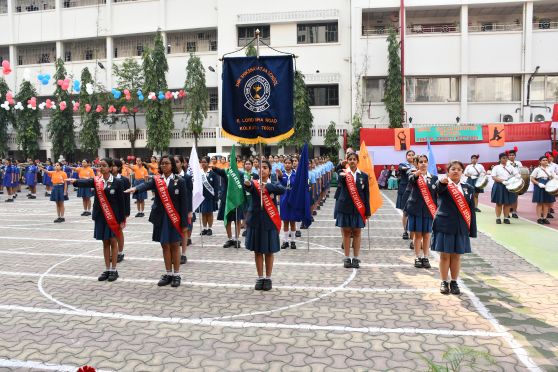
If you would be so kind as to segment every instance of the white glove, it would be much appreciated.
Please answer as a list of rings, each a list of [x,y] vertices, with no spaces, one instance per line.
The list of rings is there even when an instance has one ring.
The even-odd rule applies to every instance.
[[[508,185],[509,184],[509,180],[506,180],[502,182],[504,185]]]
[[[546,185],[541,183],[538,184],[539,188],[544,189],[545,189]]]

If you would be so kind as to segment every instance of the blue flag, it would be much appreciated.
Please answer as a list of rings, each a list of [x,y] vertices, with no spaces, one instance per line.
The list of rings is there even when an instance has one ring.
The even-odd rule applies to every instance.
[[[294,184],[287,198],[287,203],[292,210],[293,214],[295,220],[300,220],[307,227],[311,226],[312,220],[310,207],[311,205],[311,194],[309,188],[309,181],[308,183],[309,176],[308,167],[309,163],[308,156],[308,146],[306,143],[303,148],[296,173]]]
[[[438,175],[437,167],[435,158],[432,146],[431,145],[429,137],[427,140],[428,152],[428,172],[432,175]]]

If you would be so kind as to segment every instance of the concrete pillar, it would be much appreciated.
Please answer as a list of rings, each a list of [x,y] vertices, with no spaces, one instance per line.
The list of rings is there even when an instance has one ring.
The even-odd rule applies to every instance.
[[[468,66],[469,51],[468,53],[469,45],[468,20],[468,5],[461,5],[461,17],[460,21],[461,29],[461,64],[460,99],[460,122],[464,123],[468,123],[468,75],[469,71]]]
[[[113,85],[112,84],[112,73],[113,67],[114,49],[113,38],[109,36],[106,39],[107,58],[105,67],[104,72],[103,70],[106,80],[106,86],[109,91]]]
[[[531,120],[531,108],[528,106],[523,106],[526,102],[527,96],[527,84],[529,77],[534,71],[536,67],[532,65],[532,51],[533,15],[533,2],[531,1],[524,4],[524,17],[523,34],[524,50],[522,63],[524,76],[523,82],[522,99],[522,121],[526,122]]]

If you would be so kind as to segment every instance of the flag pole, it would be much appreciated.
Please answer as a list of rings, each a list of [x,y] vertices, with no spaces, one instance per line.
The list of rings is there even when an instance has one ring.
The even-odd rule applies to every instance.
[[[202,220],[201,212],[200,211],[200,216],[199,220],[200,224],[200,232],[203,231]],[[201,245],[202,251],[204,247],[203,242],[203,235],[200,235]]]
[[[309,252],[310,240],[310,234],[309,227],[307,227],[307,252]]]
[[[262,182],[262,162],[263,158],[262,153],[262,146],[261,142],[262,141],[258,142],[259,146],[259,153],[260,159],[259,163],[260,167],[259,177],[260,177],[259,181],[260,185],[260,206],[263,210],[263,188],[264,186]],[[256,58],[259,59],[259,55],[260,35],[260,30],[258,29],[257,28],[255,32],[256,36]],[[269,176],[271,177],[271,173],[270,174]],[[270,171],[271,172],[271,168]]]

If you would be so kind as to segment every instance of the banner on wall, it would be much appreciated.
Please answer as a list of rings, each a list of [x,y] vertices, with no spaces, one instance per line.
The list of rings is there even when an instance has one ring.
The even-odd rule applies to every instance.
[[[505,138],[506,136],[505,129],[505,125],[503,124],[493,124],[488,126],[489,136],[488,140],[489,142],[489,146],[492,147],[502,147],[504,146],[506,142]]]
[[[415,128],[414,132],[415,134],[415,142],[427,142],[428,139],[431,142],[447,142],[470,141],[483,141],[482,130],[482,125],[454,125],[452,126],[436,126]]]
[[[410,149],[411,147],[411,132],[410,128],[397,128],[395,129],[394,130],[394,146],[396,151],[406,151]]]
[[[222,107],[222,131],[225,136],[242,143],[254,144],[259,142],[266,143],[275,143],[288,138],[292,135],[294,130],[293,99],[294,73],[292,55],[286,56],[232,57],[224,58],[223,63],[222,88],[223,92]]]

